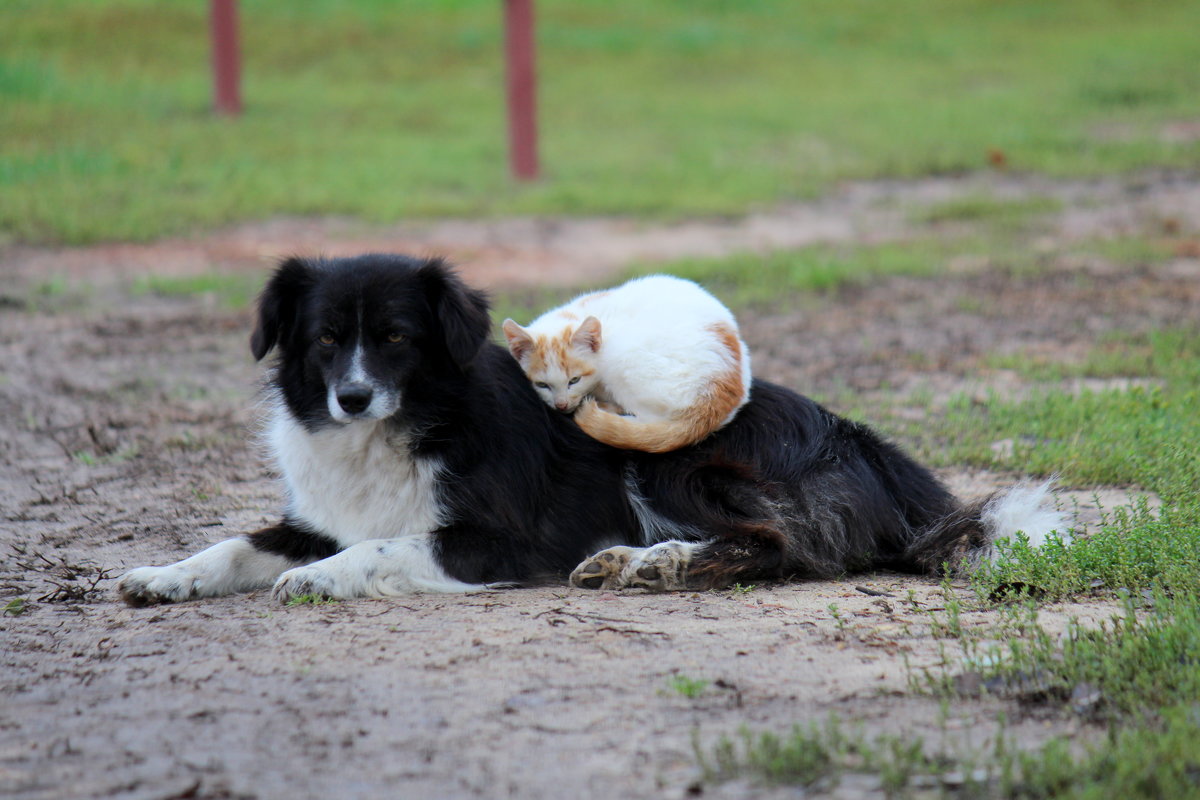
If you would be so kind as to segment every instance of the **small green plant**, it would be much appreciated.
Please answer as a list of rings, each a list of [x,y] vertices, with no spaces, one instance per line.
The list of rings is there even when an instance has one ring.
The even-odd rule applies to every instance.
[[[709,681],[703,679],[693,678],[683,675],[673,675],[668,681],[668,687],[673,691],[681,695],[690,699],[694,699],[702,695],[709,685]]]
[[[18,597],[9,601],[3,608],[3,615],[8,616],[19,616],[28,610],[28,603],[24,598]]]
[[[330,605],[339,602],[335,599],[316,594],[299,595],[288,600],[286,606],[291,607],[306,605]]]
[[[740,583],[734,583],[729,590],[732,596],[740,596],[748,594],[757,588],[755,584],[744,585]]]
[[[140,449],[135,445],[120,450],[102,455],[98,455],[92,452],[84,450],[77,451],[73,454],[73,458],[83,465],[91,467],[103,465],[124,463],[136,457]]]
[[[839,608],[836,603],[830,603],[827,607],[834,622],[839,635],[844,635],[848,628],[848,620],[840,613]]]

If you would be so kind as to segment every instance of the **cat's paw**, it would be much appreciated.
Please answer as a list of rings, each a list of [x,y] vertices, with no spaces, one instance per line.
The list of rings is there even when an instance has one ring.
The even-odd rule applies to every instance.
[[[583,588],[594,589],[607,589],[622,588],[627,584],[620,581],[622,574],[639,549],[623,546],[617,546],[601,551],[585,560],[571,573],[570,580],[573,585]]]

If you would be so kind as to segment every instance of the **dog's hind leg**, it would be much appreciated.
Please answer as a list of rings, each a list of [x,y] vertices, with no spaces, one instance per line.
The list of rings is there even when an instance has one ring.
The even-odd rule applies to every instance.
[[[270,587],[282,572],[298,565],[336,552],[336,546],[331,539],[296,528],[285,521],[275,526],[218,543],[182,561],[166,566],[136,568],[122,576],[117,583],[117,590],[128,605],[143,606],[252,591]]]
[[[779,576],[783,559],[782,553],[773,537],[744,536],[701,543],[677,541],[662,542],[646,548],[616,547],[602,551],[582,562],[572,573],[570,579],[575,586],[594,589],[643,588],[653,591],[673,591],[718,588],[730,585],[742,578],[753,579]]]
[[[571,583],[582,588],[597,589],[643,588],[659,591],[681,590],[688,588],[688,570],[694,555],[704,545],[672,540],[641,548],[618,546],[606,549],[590,557],[577,566],[570,576]]]

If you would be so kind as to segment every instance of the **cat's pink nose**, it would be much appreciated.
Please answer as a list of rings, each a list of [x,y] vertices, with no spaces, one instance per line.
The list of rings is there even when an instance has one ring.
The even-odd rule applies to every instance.
[[[555,406],[559,411],[566,411],[569,407],[569,403],[566,401],[556,401]]]

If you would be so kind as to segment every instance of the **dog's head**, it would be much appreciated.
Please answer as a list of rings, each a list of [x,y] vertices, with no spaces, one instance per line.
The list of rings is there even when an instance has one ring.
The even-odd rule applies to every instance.
[[[404,393],[412,381],[466,371],[484,343],[491,327],[485,295],[469,288],[440,260],[374,254],[342,259],[318,260],[292,258],[281,263],[259,298],[257,323],[249,342],[256,361],[277,348],[279,364],[276,380],[294,414],[309,423],[385,419],[399,411]]]

